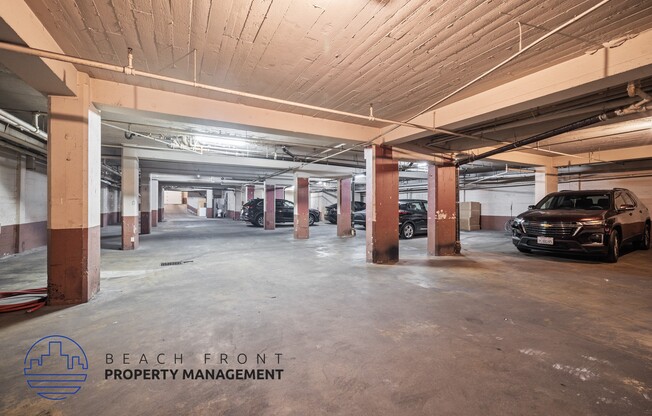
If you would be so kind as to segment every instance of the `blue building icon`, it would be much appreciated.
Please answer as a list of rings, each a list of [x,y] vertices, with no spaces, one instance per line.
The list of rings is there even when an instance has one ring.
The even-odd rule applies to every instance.
[[[28,386],[43,398],[51,400],[62,400],[77,393],[81,388],[82,384],[86,381],[88,369],[88,360],[85,353],[80,345],[70,338],[58,335],[52,335],[40,339],[28,350],[24,362],[24,372]]]

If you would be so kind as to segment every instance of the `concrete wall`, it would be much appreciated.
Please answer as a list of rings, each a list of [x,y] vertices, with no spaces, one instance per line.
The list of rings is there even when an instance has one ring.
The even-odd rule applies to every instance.
[[[166,191],[168,190],[164,191],[164,204],[169,205],[175,205],[182,204],[182,193],[178,191]]]
[[[205,212],[206,204],[206,198],[193,196],[188,196],[187,201],[187,207],[188,211],[195,214],[200,216],[205,216],[206,210]],[[203,215],[201,213],[203,207]]]
[[[34,170],[26,169],[26,158],[8,150],[0,149],[0,257],[17,253],[47,244],[47,181],[45,167],[39,164],[34,165]]]
[[[120,224],[121,220],[121,207],[120,192],[118,189],[102,184],[100,193],[101,227]]]
[[[488,230],[503,230],[505,222],[511,218],[527,210],[528,206],[534,204],[534,184],[529,185],[513,186],[502,188],[467,190],[460,190],[460,202],[479,202],[481,205],[481,217],[480,221],[481,229]]]

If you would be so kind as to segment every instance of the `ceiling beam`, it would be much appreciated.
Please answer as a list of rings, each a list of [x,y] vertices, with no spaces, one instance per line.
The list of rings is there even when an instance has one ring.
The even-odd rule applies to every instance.
[[[295,162],[269,159],[227,156],[206,154],[202,155],[178,150],[165,150],[147,149],[125,146],[123,152],[141,159],[150,160],[171,161],[191,163],[211,164],[225,166],[236,166],[243,169],[243,174],[247,172],[247,168],[257,169],[286,170],[290,171],[295,170],[320,177],[340,177],[344,175],[350,175],[364,170],[364,168],[353,168],[337,166],[317,164],[312,164],[304,166],[299,162]]]
[[[642,146],[618,149],[602,151],[577,154],[573,157],[561,156],[553,158],[552,165],[556,167],[564,167],[576,165],[582,165],[595,163],[612,162],[620,162],[628,160],[647,159],[652,159],[652,145],[645,145],[647,146]]]
[[[253,130],[300,137],[311,136],[317,138],[331,138],[348,142],[360,142],[379,134],[379,129],[355,124],[273,110],[165,91],[97,79],[91,79],[91,100],[100,107],[104,105],[117,109],[139,110],[152,113],[165,114],[183,117],[192,122],[203,124],[207,121],[221,123],[233,128]]]
[[[535,166],[550,166],[554,158],[539,155],[522,151],[513,150],[488,157],[485,159],[503,162],[512,163]],[[494,150],[501,146],[485,146],[487,147],[475,148],[472,152],[466,151],[465,153],[479,154]]]
[[[37,57],[4,51],[0,51],[0,62],[34,89],[45,95],[74,95],[76,91],[77,71],[72,64],[50,60],[45,60]],[[59,46],[29,7],[23,0],[13,0],[9,2],[3,2],[0,8],[0,38],[4,41],[59,53],[63,52]]]
[[[453,130],[462,128],[512,114],[574,98],[641,78],[648,77],[652,70],[652,29],[641,34],[617,47],[599,49],[593,53],[588,53],[496,87],[427,112],[410,121],[416,124]],[[396,129],[384,128],[383,142],[388,145],[408,142],[432,134],[415,128],[400,127]]]

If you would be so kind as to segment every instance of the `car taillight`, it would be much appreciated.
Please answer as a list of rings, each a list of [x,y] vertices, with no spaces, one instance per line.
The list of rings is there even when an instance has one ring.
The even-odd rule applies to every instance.
[[[408,215],[409,213],[409,211],[401,210],[399,210],[399,215]]]

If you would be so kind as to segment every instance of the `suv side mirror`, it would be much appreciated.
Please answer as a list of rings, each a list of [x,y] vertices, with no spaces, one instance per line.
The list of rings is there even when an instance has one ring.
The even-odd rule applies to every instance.
[[[630,211],[635,209],[634,205],[630,204],[623,204],[618,207],[619,212],[620,211]]]
[[[529,205],[528,208],[528,210],[532,210],[535,209],[536,206],[534,205]]]

